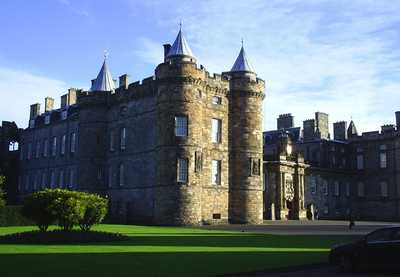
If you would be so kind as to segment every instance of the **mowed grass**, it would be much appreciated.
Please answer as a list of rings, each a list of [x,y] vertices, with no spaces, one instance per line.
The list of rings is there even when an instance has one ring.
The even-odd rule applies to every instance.
[[[93,229],[104,231],[121,233],[131,237],[130,241],[89,244],[63,245],[32,245],[0,244],[0,277],[30,276],[75,276],[131,276],[212,276],[233,273],[287,267],[297,265],[327,262],[329,249],[334,244],[351,240],[351,237],[341,236],[299,236],[275,235],[221,231],[211,231],[200,229],[177,227],[165,227],[118,225],[100,225]],[[35,227],[0,227],[0,235],[31,230]]]

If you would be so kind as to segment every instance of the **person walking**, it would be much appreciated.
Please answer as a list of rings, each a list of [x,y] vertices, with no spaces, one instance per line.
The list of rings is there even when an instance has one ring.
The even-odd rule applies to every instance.
[[[349,217],[349,230],[353,230],[352,229],[355,225],[354,217],[352,212],[350,212]]]

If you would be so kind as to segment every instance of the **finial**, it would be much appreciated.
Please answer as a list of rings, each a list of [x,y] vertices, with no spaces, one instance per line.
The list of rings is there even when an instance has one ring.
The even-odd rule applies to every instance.
[[[107,50],[104,50],[104,60],[106,60],[107,59],[109,54]]]
[[[241,45],[243,49],[243,47],[244,41],[242,37],[241,39]]]
[[[180,32],[182,28],[182,21],[181,19],[179,24]]]

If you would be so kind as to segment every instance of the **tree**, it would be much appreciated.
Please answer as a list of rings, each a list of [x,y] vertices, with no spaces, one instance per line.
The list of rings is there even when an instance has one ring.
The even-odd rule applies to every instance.
[[[54,195],[47,190],[46,191],[42,191],[34,193],[30,195],[25,198],[22,213],[25,217],[35,222],[39,229],[41,231],[45,232],[48,228],[56,219],[56,215],[52,209],[52,204],[54,201]]]
[[[79,225],[82,231],[89,231],[93,225],[101,223],[107,213],[108,207],[108,200],[98,195],[94,194],[90,194],[84,193],[86,194],[82,196],[82,200],[85,204],[85,211],[84,215],[80,221]]]
[[[1,175],[0,176],[0,209],[4,207],[5,207],[6,203],[5,198],[5,193],[3,187],[4,189],[6,180],[5,176]]]

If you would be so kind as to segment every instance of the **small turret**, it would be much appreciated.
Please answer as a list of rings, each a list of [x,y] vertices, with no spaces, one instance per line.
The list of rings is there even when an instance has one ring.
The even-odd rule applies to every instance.
[[[168,62],[189,62],[196,63],[196,60],[182,31],[181,27],[176,38],[172,46],[168,47],[164,46],[168,51],[167,56],[166,54],[165,60]]]
[[[352,119],[347,130],[347,137],[349,138],[353,137],[358,136],[358,133],[355,125],[353,121]]]
[[[104,56],[104,61],[100,71],[96,79],[92,80],[92,85],[90,90],[93,91],[114,91],[115,89],[115,84],[110,71],[107,64],[106,59],[107,61],[107,55]]]

